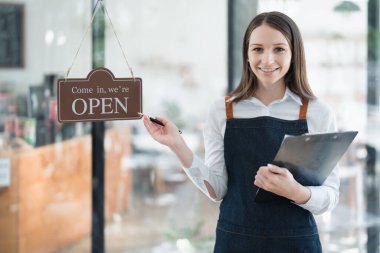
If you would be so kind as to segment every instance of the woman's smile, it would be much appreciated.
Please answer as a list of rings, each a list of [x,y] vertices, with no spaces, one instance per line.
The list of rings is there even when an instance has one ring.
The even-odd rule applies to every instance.
[[[270,75],[274,72],[279,69],[279,67],[275,68],[268,68],[258,67],[260,71],[261,70],[265,75]]]

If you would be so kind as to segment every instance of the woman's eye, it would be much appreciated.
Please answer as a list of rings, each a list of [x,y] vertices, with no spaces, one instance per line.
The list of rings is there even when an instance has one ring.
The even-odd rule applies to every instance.
[[[253,48],[252,51],[257,52],[262,52],[262,48]]]
[[[277,47],[279,48],[275,48],[276,53],[277,52],[282,52],[286,50],[283,48]]]

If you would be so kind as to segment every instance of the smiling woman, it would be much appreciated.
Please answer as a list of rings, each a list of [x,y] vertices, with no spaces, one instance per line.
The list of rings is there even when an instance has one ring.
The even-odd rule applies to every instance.
[[[306,63],[302,38],[301,34],[296,24],[287,16],[283,17],[285,22],[277,22],[275,18],[281,18],[275,14],[275,11],[272,16],[259,15],[250,23],[246,31],[243,42],[243,74],[239,86],[230,94],[236,97],[232,100],[235,102],[254,96],[265,104],[269,103],[260,94],[263,89],[271,89],[270,95],[272,99],[276,99],[283,94],[284,88],[287,87],[298,96],[310,99],[315,98],[308,81],[306,71]],[[285,85],[274,85],[284,81]],[[276,87],[280,87],[277,91],[272,89]],[[268,84],[273,84],[269,88]]]
[[[216,232],[215,253],[268,252],[299,253],[303,252],[322,253],[317,226],[313,215],[329,211],[337,205],[339,193],[339,180],[336,167],[322,185],[314,187],[303,185],[295,179],[289,169],[270,165],[285,135],[300,135],[313,132],[326,132],[336,130],[334,113],[322,102],[314,97],[307,80],[304,53],[301,35],[294,21],[281,12],[268,12],[257,15],[249,24],[244,37],[243,46],[243,73],[239,86],[227,96],[214,102],[207,117],[204,130],[206,162],[202,162],[190,149],[183,138],[177,133],[175,125],[163,118],[159,118],[165,126],[156,125],[144,118],[145,127],[155,140],[169,147],[178,157],[192,181],[213,200],[222,200]],[[266,194],[265,203],[258,203],[255,196],[259,188]],[[327,120],[320,125],[318,121],[323,115]]]
[[[315,214],[324,252],[356,252],[367,249],[367,253],[379,251],[379,184],[366,184],[379,181],[380,134],[379,95],[380,89],[378,0],[352,1],[361,8],[355,12],[334,11],[334,6],[347,1],[271,0],[219,0],[197,1],[103,0],[123,48],[136,76],[142,75],[145,84],[139,109],[133,109],[133,87],[114,83],[103,87],[97,80],[86,86],[77,79],[59,91],[66,111],[59,111],[57,79],[64,77],[79,47],[80,51],[68,78],[85,78],[91,69],[103,62],[118,77],[131,77],[128,68],[105,12],[100,8],[93,21],[94,29],[84,35],[91,22],[95,1],[83,0],[52,1],[0,0],[0,6],[18,3],[24,7],[24,30],[0,10],[0,150],[7,152],[12,148],[16,158],[26,156],[28,161],[11,160],[11,188],[0,188],[0,252],[26,253],[43,251],[52,244],[58,246],[48,252],[89,252],[101,242],[91,245],[91,231],[81,232],[80,227],[90,225],[92,212],[88,210],[92,197],[76,191],[76,186],[90,191],[92,178],[91,165],[98,166],[103,162],[91,162],[91,128],[100,124],[90,122],[98,118],[105,121],[106,130],[117,127],[120,133],[105,141],[105,163],[118,163],[106,167],[106,185],[105,202],[115,201],[111,209],[106,206],[106,252],[150,252],[163,253],[183,251],[213,252],[217,230],[216,252],[270,252],[269,246],[258,247],[254,239],[245,244],[246,240],[222,232],[239,229],[248,234],[259,228],[270,237],[285,226],[285,209],[269,209],[276,203],[256,203],[253,198],[258,185],[265,187],[265,178],[289,183],[291,174],[267,167],[273,140],[282,138],[253,123],[278,129],[283,123],[296,121],[306,128],[299,116],[300,107],[304,104],[300,95],[295,93],[294,85],[301,79],[302,66],[299,35],[292,25],[286,26],[259,15],[255,21],[265,21],[250,27],[249,36],[243,41],[245,30],[254,16],[265,11],[282,11],[296,21],[302,33],[306,56],[309,82],[319,99],[310,99],[306,117],[308,133],[333,131],[334,112],[320,100],[328,102],[337,114],[339,130],[360,130],[359,141],[340,163],[341,192],[338,206],[330,212],[337,202],[337,174],[333,173],[324,186],[311,188],[312,194],[306,205],[291,203],[293,208]],[[156,125],[164,133],[169,133],[172,121],[175,152],[181,153],[182,140],[176,136],[179,127],[183,132],[182,137],[192,152],[184,171],[180,170],[181,164],[166,146],[161,146],[148,138],[141,119],[133,111],[170,119],[165,126]],[[7,41],[18,41],[16,37],[5,37],[14,29],[14,35],[23,34],[24,68],[2,66],[2,54],[15,59],[18,54],[7,48]],[[273,86],[285,65],[278,60],[291,53],[289,71],[284,77],[286,85],[283,96],[270,102],[257,92],[268,90],[267,95],[278,97],[280,82]],[[245,96],[239,102],[237,93],[229,98],[235,101],[226,105],[224,96],[240,83],[243,71],[248,85],[241,88]],[[130,173],[133,184],[129,201],[125,201],[126,191],[120,190],[128,184],[122,176],[110,177],[110,172]],[[297,191],[292,197],[302,204],[309,192]],[[246,216],[263,221],[267,213],[273,223],[251,223]],[[297,240],[280,240],[285,248],[299,246]],[[58,215],[56,226],[48,214],[52,212]],[[42,149],[48,153],[40,159],[36,155]],[[260,83],[266,83],[253,92],[249,89]],[[78,144],[82,135],[87,135],[84,145]],[[75,245],[68,239],[84,238]],[[242,50],[245,42],[249,47],[251,41],[258,44]],[[253,212],[251,207],[260,208],[266,212]],[[267,40],[279,34],[282,40]],[[50,200],[54,202],[43,206],[38,203]],[[226,109],[233,114],[227,120]],[[79,210],[72,207],[77,200]],[[120,136],[130,130],[132,135]],[[259,32],[269,32],[264,38]],[[79,88],[73,94],[72,86]],[[127,116],[122,106],[128,109]]]

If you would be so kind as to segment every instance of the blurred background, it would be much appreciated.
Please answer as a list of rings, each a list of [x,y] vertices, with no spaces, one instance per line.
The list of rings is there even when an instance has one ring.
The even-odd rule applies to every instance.
[[[335,108],[339,130],[358,130],[359,134],[341,161],[340,205],[333,211],[317,216],[324,252],[380,252],[380,199],[379,179],[380,131],[379,0],[340,1],[336,0],[309,1],[305,0],[105,0],[104,3],[135,75],[143,79],[143,106],[145,114],[165,116],[178,125],[192,150],[202,158],[204,153],[202,129],[210,103],[235,87],[239,81],[241,73],[241,46],[244,32],[250,20],[260,12],[277,10],[286,13],[298,24],[304,39],[309,79],[315,94]],[[0,0],[0,253],[91,252],[91,155],[91,122],[63,124],[57,122],[56,81],[64,76],[90,23],[95,0]],[[110,121],[105,123],[105,236],[106,252],[160,253],[199,252],[212,252],[219,204],[211,201],[192,184],[183,172],[180,164],[167,148],[155,143],[147,134],[141,121]],[[118,77],[129,77],[130,74],[110,25],[101,8],[94,21],[105,20],[85,37],[69,77],[85,78],[92,68],[94,61],[100,61]],[[97,36],[102,36],[100,45],[93,43]]]

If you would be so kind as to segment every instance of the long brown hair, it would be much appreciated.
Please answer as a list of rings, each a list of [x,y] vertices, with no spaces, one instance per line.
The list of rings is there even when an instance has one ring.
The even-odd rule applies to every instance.
[[[313,99],[315,96],[311,89],[307,78],[305,57],[304,52],[304,48],[300,31],[295,23],[291,18],[284,14],[279,12],[266,12],[258,15],[251,21],[246,30],[244,37],[242,55],[243,53],[243,70],[241,80],[237,88],[230,93],[231,96],[235,96],[232,102],[237,102],[243,99],[249,98],[253,96],[258,87],[258,82],[248,63],[248,55],[249,39],[253,30],[259,26],[265,24],[281,32],[287,40],[291,49],[292,55],[291,64],[289,69],[284,78],[286,87],[287,87],[301,98]]]

